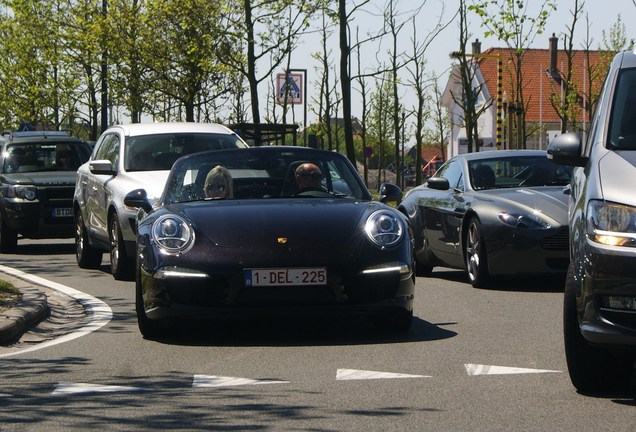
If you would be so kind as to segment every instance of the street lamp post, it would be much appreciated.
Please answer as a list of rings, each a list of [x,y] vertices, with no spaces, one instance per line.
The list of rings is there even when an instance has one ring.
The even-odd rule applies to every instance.
[[[503,110],[502,87],[503,86],[502,79],[502,73],[503,67],[501,54],[481,54],[483,53],[468,54],[457,51],[453,51],[450,55],[451,58],[467,57],[472,58],[497,58],[497,85],[496,108],[496,148],[501,150],[502,146],[503,125],[502,114]]]

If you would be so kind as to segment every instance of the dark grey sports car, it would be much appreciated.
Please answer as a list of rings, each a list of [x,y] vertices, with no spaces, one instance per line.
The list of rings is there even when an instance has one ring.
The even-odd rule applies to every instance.
[[[297,147],[268,146],[245,149],[212,151],[183,157],[173,165],[164,193],[158,204],[152,207],[143,190],[132,191],[125,199],[126,205],[140,208],[137,226],[137,249],[136,304],[139,328],[146,337],[158,336],[173,319],[324,315],[331,314],[372,316],[379,323],[393,330],[405,330],[410,327],[413,312],[414,276],[413,240],[405,216],[388,205],[374,201],[352,164],[342,154]],[[380,201],[399,201],[402,192],[396,185],[385,184]],[[313,188],[298,190],[303,174],[319,182]],[[217,173],[230,171],[229,183]],[[225,198],[211,197],[210,193],[225,193]]]
[[[398,208],[407,215],[415,237],[416,268],[418,275],[429,275],[434,266],[466,269],[471,283],[476,287],[487,286],[494,275],[549,274],[566,273],[568,262],[567,196],[563,187],[570,182],[571,168],[555,165],[541,150],[498,150],[458,155],[446,162],[427,183],[409,191]]]

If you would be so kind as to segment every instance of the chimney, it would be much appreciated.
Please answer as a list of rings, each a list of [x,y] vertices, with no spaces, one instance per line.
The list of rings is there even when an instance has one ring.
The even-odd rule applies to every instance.
[[[481,42],[477,39],[473,42],[472,43],[472,54],[475,55],[481,54]]]
[[[553,32],[553,36],[549,38],[550,60],[550,72],[554,77],[557,73],[557,57],[558,43],[558,39]]]

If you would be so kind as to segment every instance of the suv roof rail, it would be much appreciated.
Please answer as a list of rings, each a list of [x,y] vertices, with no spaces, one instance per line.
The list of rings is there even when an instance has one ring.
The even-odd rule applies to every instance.
[[[29,137],[43,137],[52,136],[50,137],[57,136],[71,136],[70,131],[62,130],[64,131],[16,131],[6,130],[2,132],[2,136],[10,139],[14,138]]]

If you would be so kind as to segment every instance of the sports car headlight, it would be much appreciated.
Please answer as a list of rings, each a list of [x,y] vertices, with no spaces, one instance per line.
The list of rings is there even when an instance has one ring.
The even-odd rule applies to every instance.
[[[636,208],[629,206],[596,200],[591,200],[588,204],[587,215],[587,230],[590,240],[607,245],[616,246],[636,247]]]
[[[525,214],[501,212],[498,215],[498,219],[505,224],[514,227],[518,228],[539,229],[547,229],[551,227],[549,223],[537,215],[535,214]]]
[[[25,199],[29,201],[34,201],[37,197],[37,188],[34,186],[8,185],[3,188],[2,193],[5,197],[10,198],[18,198]]]
[[[370,215],[367,220],[365,226],[365,231],[370,240],[377,245],[383,247],[388,247],[396,245],[402,238],[404,234],[403,226],[401,222],[395,215],[388,211],[384,210],[379,210]]]
[[[163,251],[169,254],[175,254],[188,251],[194,242],[194,232],[186,221],[181,217],[174,215],[164,215],[155,221],[152,227],[152,235],[155,242]]]

